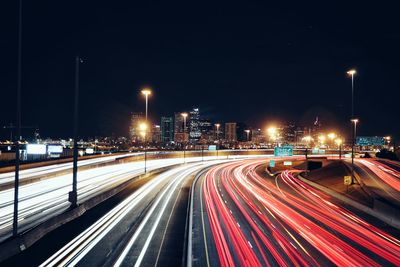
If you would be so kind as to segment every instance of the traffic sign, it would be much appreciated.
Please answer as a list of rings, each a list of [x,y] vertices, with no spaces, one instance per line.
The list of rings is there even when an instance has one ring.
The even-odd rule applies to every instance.
[[[350,176],[344,176],[344,185],[351,185],[352,183],[352,177]]]
[[[274,150],[274,156],[293,156],[293,146],[287,145],[289,146],[275,147]]]
[[[269,167],[273,168],[274,166],[275,168],[275,161],[274,160],[270,160],[269,163]]]

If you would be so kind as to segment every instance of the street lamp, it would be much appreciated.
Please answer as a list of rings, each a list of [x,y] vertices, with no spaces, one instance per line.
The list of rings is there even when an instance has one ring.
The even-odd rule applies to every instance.
[[[249,139],[250,130],[246,129],[248,130],[245,130],[245,131],[247,135],[247,141],[251,141]]]
[[[147,88],[143,89],[142,88],[141,92],[145,97],[145,103],[146,105],[145,110],[145,114],[146,122],[147,124],[148,116],[148,96],[151,95],[151,90]]]
[[[219,142],[219,130],[220,124],[218,123],[215,124],[216,130],[216,132],[217,146],[216,150],[217,154],[217,160],[218,158]]]
[[[386,140],[388,150],[390,150],[390,145],[391,137],[390,136],[386,136],[385,135],[384,140]]]
[[[186,142],[186,119],[188,115],[188,113],[181,113],[182,118],[183,116],[184,126],[183,130],[184,134],[183,133],[184,140],[183,140],[184,145],[183,149],[184,155],[184,164],[185,162],[185,154],[186,146],[185,148]]]
[[[145,97],[145,125],[147,126],[141,126],[144,127],[145,134],[143,135],[144,139],[144,143],[145,161],[144,171],[146,174],[147,170],[146,166],[147,162],[147,147],[146,132],[148,129],[147,125],[148,123],[148,96],[151,95],[151,91],[149,88],[145,88],[141,90],[141,92]],[[140,125],[139,128],[141,127]]]
[[[341,140],[343,139],[338,138],[334,140],[336,141],[335,142],[338,147],[339,151],[339,159],[341,159],[341,146],[343,141]]]
[[[144,142],[144,150],[145,154],[144,167],[144,171],[146,174],[147,168],[147,157],[146,140],[146,135],[148,127],[146,122],[143,122],[139,124],[139,130],[140,134],[143,138]]]
[[[352,171],[351,169],[352,175],[352,183],[354,183],[354,150],[356,135],[357,127],[357,123],[360,121],[357,119],[352,119],[351,121],[354,125],[354,127],[352,133],[352,151],[351,155],[352,161]]]
[[[77,181],[78,163],[77,165],[78,159],[78,144],[77,140],[78,136],[78,129],[79,107],[79,76],[80,72],[79,67],[83,60],[78,56],[76,56],[75,61],[75,81],[74,104],[74,127],[73,156],[73,172],[72,187],[72,191],[69,192],[68,199],[71,204],[71,208],[77,207]]]
[[[267,130],[269,137],[273,142],[274,140],[275,146],[278,138],[278,129],[276,127],[272,126],[267,129]]]
[[[354,119],[354,75],[356,74],[356,70],[354,69],[352,69],[348,71],[347,70],[347,74],[351,76],[352,90],[352,106],[351,115],[351,119]]]

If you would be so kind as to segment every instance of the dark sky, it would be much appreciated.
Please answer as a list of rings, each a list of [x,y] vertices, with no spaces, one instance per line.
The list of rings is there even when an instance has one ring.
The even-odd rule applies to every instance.
[[[22,121],[24,125],[39,125],[43,137],[72,136],[74,57],[78,52],[85,60],[81,67],[80,132],[82,136],[126,134],[130,111],[143,111],[144,103],[138,92],[143,85],[150,85],[155,92],[150,101],[150,112],[153,119],[197,106],[216,121],[242,121],[252,125],[262,127],[272,120],[283,119],[310,124],[315,116],[319,116],[325,125],[349,127],[351,84],[345,72],[350,68],[357,67],[356,86],[356,114],[361,120],[359,133],[363,135],[399,135],[400,43],[399,5],[381,1],[318,1],[244,1],[240,4],[216,1],[211,2],[195,1],[176,2],[165,1],[24,1],[23,34],[23,60]],[[3,1],[0,5],[1,24],[0,51],[0,87],[1,91],[0,124],[5,125],[15,120],[15,113],[18,1]]]

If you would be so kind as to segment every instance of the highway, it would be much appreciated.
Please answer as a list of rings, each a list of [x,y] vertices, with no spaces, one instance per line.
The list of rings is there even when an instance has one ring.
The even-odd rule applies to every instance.
[[[64,163],[54,164],[46,166],[33,168],[20,171],[20,181],[23,181],[27,179],[31,179],[35,177],[55,175],[56,173],[72,169],[72,162]],[[78,167],[80,167],[92,165],[101,164],[114,161],[118,158],[123,158],[135,156],[139,156],[143,153],[127,153],[125,154],[121,154],[96,158],[81,160],[78,161]],[[12,182],[14,181],[14,172],[0,173],[0,185]]]
[[[36,182],[20,186],[19,195],[19,232],[27,230],[56,215],[66,211],[69,207],[68,194],[72,186],[72,174],[68,173],[44,180],[40,180]],[[144,173],[144,161],[137,161],[135,162],[109,164],[109,165],[86,169],[78,172],[78,202],[83,203],[89,199],[113,188],[135,177]],[[0,191],[0,242],[11,236],[13,212],[13,199],[14,193],[13,189]],[[147,160],[147,167],[148,171],[154,170],[183,163],[183,158],[170,158],[168,159]],[[28,179],[30,175],[35,176],[58,171],[71,165],[68,163],[67,165],[57,166],[41,167],[28,170],[24,179]],[[96,160],[85,161],[81,164],[93,164],[113,160],[107,157]],[[202,161],[202,157],[191,157],[184,160],[188,162]],[[216,160],[216,157],[205,157],[204,160]],[[240,158],[246,156],[230,156],[230,158]]]
[[[373,196],[385,199],[391,203],[395,204],[400,207],[400,172],[393,168],[385,164],[380,161],[373,159],[355,159],[355,168],[356,178],[362,182],[363,187],[367,189]]]
[[[196,178],[193,192],[192,215],[190,227],[192,234],[192,242],[189,247],[188,255],[192,266],[307,266],[400,266],[400,243],[397,231],[384,232],[381,228],[382,224],[360,212],[355,213],[337,203],[336,200],[296,178],[296,171],[285,171],[273,178],[264,173],[265,160],[249,160],[245,162],[233,162],[215,166]]]
[[[192,163],[177,167],[156,176],[120,203],[40,265],[45,266],[61,265],[66,266],[137,266],[141,265],[152,266],[177,266],[181,265],[185,240],[185,230],[189,188],[195,173],[218,162]]]

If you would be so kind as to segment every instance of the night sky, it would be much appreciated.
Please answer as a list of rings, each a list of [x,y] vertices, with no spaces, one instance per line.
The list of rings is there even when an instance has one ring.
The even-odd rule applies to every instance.
[[[347,70],[354,67],[358,72],[356,79],[356,114],[360,119],[359,134],[364,135],[399,135],[400,43],[399,5],[375,1],[321,1],[307,4],[302,1],[244,1],[240,4],[216,1],[211,2],[195,1],[176,2],[164,1],[24,1],[23,34],[23,54],[22,123],[27,126],[39,125],[42,137],[72,137],[74,69],[74,57],[79,53],[84,60],[81,66],[80,136],[109,135],[127,135],[129,112],[144,110],[144,102],[139,93],[142,86],[149,85],[155,91],[150,100],[150,116],[154,119],[196,106],[211,119],[218,121],[241,121],[261,128],[273,120],[290,120],[309,125],[317,115],[326,126],[350,128],[351,81],[346,75]],[[0,8],[1,35],[0,40],[0,88],[1,92],[0,121],[1,126],[15,121],[18,1],[2,1]],[[286,2],[280,4],[270,2]]]

